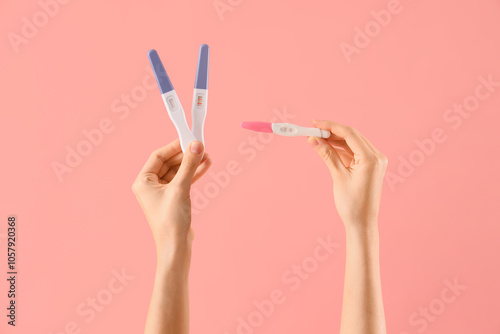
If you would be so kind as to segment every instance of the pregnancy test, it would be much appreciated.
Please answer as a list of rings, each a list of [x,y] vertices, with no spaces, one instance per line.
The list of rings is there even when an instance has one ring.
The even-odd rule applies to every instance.
[[[182,106],[172,84],[156,50],[153,49],[148,52],[148,56],[156,78],[162,97],[170,118],[174,125],[178,133],[182,150],[184,152],[189,145],[189,143],[196,140],[189,128],[186,120],[184,111]]]
[[[289,123],[280,123],[258,122],[242,122],[240,127],[254,131],[261,132],[273,133],[278,135],[287,136],[310,136],[322,138],[329,138],[331,134],[329,131],[315,128],[304,127]]]
[[[204,143],[204,126],[207,110],[208,84],[209,54],[209,46],[205,44],[200,46],[196,75],[192,106],[192,133],[195,139]]]

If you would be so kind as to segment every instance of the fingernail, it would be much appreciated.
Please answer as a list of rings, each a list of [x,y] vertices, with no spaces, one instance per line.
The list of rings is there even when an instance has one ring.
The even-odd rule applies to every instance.
[[[192,153],[197,154],[198,154],[202,153],[203,147],[202,149],[202,144],[199,142],[193,142],[190,149]]]

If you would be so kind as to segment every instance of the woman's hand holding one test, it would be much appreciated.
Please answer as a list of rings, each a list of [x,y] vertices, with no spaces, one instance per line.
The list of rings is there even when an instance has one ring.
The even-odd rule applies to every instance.
[[[333,178],[334,198],[337,210],[346,227],[366,230],[376,228],[384,174],[387,166],[387,158],[381,153],[362,135],[356,129],[329,121],[313,121],[315,126],[322,129],[331,131],[333,135],[326,139],[309,137],[308,141],[312,144],[325,162]]]
[[[182,152],[179,140],[175,141],[153,152],[137,177],[132,188],[146,216],[152,231],[157,251],[157,267],[153,293],[146,323],[145,333],[166,333],[187,334],[189,321],[188,312],[188,278],[191,255],[191,246],[194,234],[191,225],[191,210],[190,191],[191,185],[207,171],[211,164],[208,154],[203,155],[203,143],[196,141],[191,142],[184,155]]]
[[[386,157],[381,153],[364,137],[356,129],[329,121],[318,121],[314,120],[313,125],[318,128],[333,132],[328,139],[309,137],[308,141],[315,149],[325,162],[330,171],[333,181],[333,189],[335,205],[346,229],[346,264],[343,303],[340,334],[384,334],[386,330],[380,277],[379,258],[378,215],[384,176],[388,161]]]

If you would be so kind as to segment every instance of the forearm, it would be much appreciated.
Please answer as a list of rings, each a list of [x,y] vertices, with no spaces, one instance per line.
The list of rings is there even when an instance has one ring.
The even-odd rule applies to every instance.
[[[167,333],[178,334],[188,334],[189,330],[189,301],[188,286],[189,270],[191,255],[191,245],[185,242],[168,247],[166,250],[159,250],[158,255],[157,268],[152,296],[145,329],[145,334],[163,334]]]
[[[386,333],[385,321],[381,285],[379,259],[379,237],[376,223],[372,229],[353,227],[349,227],[346,223],[346,261],[344,291],[340,334],[382,334]]]

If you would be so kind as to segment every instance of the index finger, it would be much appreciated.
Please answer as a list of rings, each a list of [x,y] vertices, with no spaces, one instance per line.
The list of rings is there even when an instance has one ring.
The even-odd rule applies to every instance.
[[[373,156],[374,153],[361,136],[354,128],[343,125],[332,121],[324,120],[313,120],[313,125],[318,128],[331,131],[335,135],[344,139],[349,147],[350,147],[354,154],[364,157]]]
[[[156,150],[152,153],[148,160],[145,164],[140,173],[141,174],[145,174],[150,173],[157,174],[160,172],[161,168],[166,161],[173,157],[177,154],[182,151],[181,148],[179,138],[167,145]]]

